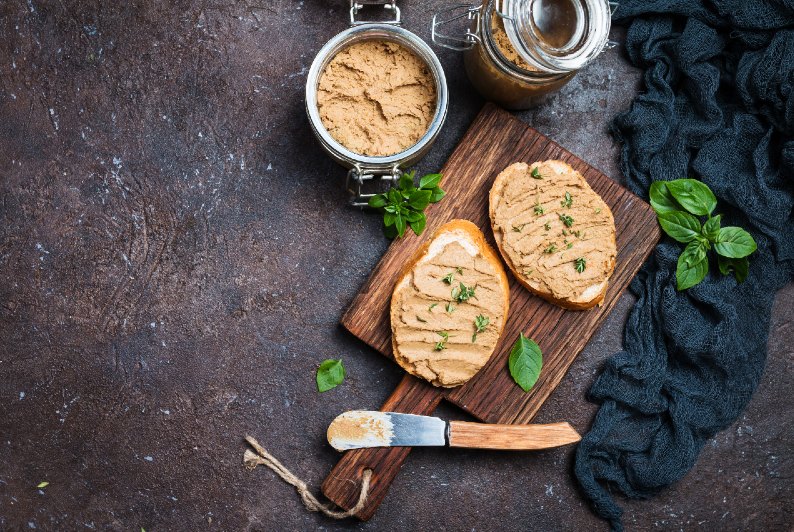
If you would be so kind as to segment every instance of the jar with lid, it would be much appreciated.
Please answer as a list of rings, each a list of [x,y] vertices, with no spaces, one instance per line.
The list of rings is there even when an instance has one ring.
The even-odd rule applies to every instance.
[[[512,110],[528,109],[538,104],[549,94],[558,90],[573,78],[580,69],[590,62],[608,45],[611,11],[615,4],[602,0],[484,0],[482,4],[456,6],[433,16],[432,41],[439,45],[464,52],[464,62],[467,74],[474,87],[486,98]],[[450,26],[461,20],[466,21],[467,27],[457,36],[451,34]]]
[[[308,73],[306,85],[306,111],[313,131],[323,149],[337,162],[348,169],[346,184],[350,204],[357,207],[366,207],[369,199],[384,188],[396,185],[404,170],[415,164],[429,149],[439,134],[445,120],[448,108],[448,95],[445,75],[440,62],[431,47],[415,34],[401,27],[400,10],[395,0],[350,0],[350,27],[330,39],[318,52]],[[324,123],[320,112],[319,97],[321,79],[325,70],[335,57],[346,49],[368,41],[394,43],[414,56],[424,65],[431,79],[432,91],[435,95],[435,103],[429,123],[413,144],[393,153],[367,154],[356,151],[333,136]],[[379,9],[388,16],[387,20],[373,20],[362,18],[362,12]]]

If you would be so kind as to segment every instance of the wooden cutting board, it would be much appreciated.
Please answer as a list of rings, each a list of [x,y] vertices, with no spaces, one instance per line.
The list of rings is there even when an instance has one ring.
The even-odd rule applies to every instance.
[[[488,213],[488,192],[496,175],[511,163],[561,159],[582,173],[590,185],[612,209],[616,225],[617,262],[602,306],[584,311],[564,310],[530,294],[510,274],[510,310],[503,334],[492,358],[473,379],[459,388],[448,390],[436,388],[407,374],[381,409],[427,415],[444,399],[460,407],[482,421],[493,423],[528,423],[561,380],[574,360],[613,308],[620,296],[659,240],[660,234],[655,214],[648,204],[602,173],[538,132],[492,104],[486,104],[442,170],[444,177],[441,185],[447,192],[446,198],[428,208],[428,224],[421,238],[410,234],[392,244],[342,318],[341,324],[359,338],[388,357],[392,357],[389,309],[391,292],[403,266],[439,226],[452,219],[465,218],[478,225],[495,249]],[[373,473],[367,504],[356,515],[365,521],[373,515],[411,448],[354,450],[346,453],[323,484],[323,492],[332,501],[346,509],[355,506],[359,496],[362,472],[369,467]],[[535,387],[526,393],[514,383],[508,371],[507,358],[520,330],[534,339],[543,351],[543,368]]]

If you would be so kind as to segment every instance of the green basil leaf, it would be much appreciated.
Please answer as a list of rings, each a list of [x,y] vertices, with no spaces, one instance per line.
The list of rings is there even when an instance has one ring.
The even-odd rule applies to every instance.
[[[738,227],[725,227],[720,229],[714,248],[719,255],[730,258],[743,258],[753,253],[757,249],[757,245],[752,236],[746,231]]]
[[[387,204],[387,198],[383,194],[379,194],[370,198],[368,203],[369,207],[374,208],[384,208]]]
[[[423,215],[424,217],[423,213],[414,211],[408,211],[405,216],[406,220],[408,223],[412,223],[418,221]]]
[[[392,188],[387,192],[387,196],[390,203],[394,205],[398,205],[402,204],[403,200],[402,194],[399,189]]]
[[[414,190],[411,194],[408,200],[408,206],[418,211],[422,211],[429,205],[432,193],[430,190]]]
[[[397,214],[395,220],[394,224],[397,231],[398,237],[403,237],[405,232],[407,223],[405,218],[401,214]]]
[[[532,340],[520,333],[519,339],[515,343],[511,350],[509,357],[509,368],[511,375],[517,384],[526,392],[530,390],[538,380],[542,367],[542,354],[538,345]]]
[[[692,214],[705,216],[711,214],[716,206],[717,200],[715,196],[708,186],[700,181],[693,179],[679,179],[665,183],[670,193],[683,208]]]
[[[397,234],[397,230],[393,224],[389,226],[384,225],[383,229],[385,237],[391,240],[396,238],[398,236]]]
[[[687,243],[695,239],[701,231],[701,225],[698,219],[688,213],[681,211],[664,212],[658,215],[659,223],[666,234],[678,241],[683,243]]]
[[[692,267],[701,262],[706,258],[706,246],[701,242],[693,239],[685,248],[681,255],[688,266]]]
[[[681,210],[681,206],[677,203],[667,188],[665,182],[661,181],[655,181],[651,184],[650,191],[650,203],[656,213],[659,214]]]
[[[420,218],[416,221],[411,221],[411,228],[417,236],[421,235],[425,228],[426,224],[426,216],[422,213],[420,213]]]
[[[698,284],[704,279],[708,271],[708,260],[706,256],[705,248],[702,243],[693,240],[684,250],[679,257],[676,270],[677,290],[682,291]]]
[[[716,242],[720,230],[721,216],[720,214],[709,219],[703,224],[702,233],[708,240],[712,242]]]
[[[400,176],[398,187],[402,192],[407,192],[413,189],[414,187],[413,175],[409,173],[405,173]]]
[[[445,191],[438,187],[434,187],[436,188],[431,189],[432,194],[431,197],[431,203],[435,203],[441,200],[445,195]]]
[[[397,206],[389,204],[384,207],[385,212],[394,214],[395,213],[397,212],[398,208]]]
[[[747,257],[739,258],[729,258],[718,255],[718,263],[720,271],[723,275],[729,275],[732,271],[736,279],[739,283],[743,283],[749,273],[749,260]]]
[[[393,226],[396,223],[397,213],[387,212],[385,213],[384,214],[384,225],[387,227]]]
[[[317,388],[319,392],[324,392],[332,389],[342,383],[345,377],[345,369],[341,360],[328,359],[323,361],[317,369],[316,378]]]
[[[420,180],[420,189],[425,189],[429,190],[438,187],[442,178],[442,174],[430,174],[423,176]]]
[[[711,243],[709,239],[701,234],[697,235],[694,240],[699,242],[702,243],[706,250],[712,249],[711,248]]]

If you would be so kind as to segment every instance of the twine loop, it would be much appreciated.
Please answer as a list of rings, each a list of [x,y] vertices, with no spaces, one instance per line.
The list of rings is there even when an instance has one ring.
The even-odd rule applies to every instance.
[[[245,439],[254,450],[247,449],[244,454],[244,465],[251,471],[259,465],[264,465],[275,472],[286,482],[294,487],[300,496],[306,509],[313,512],[320,512],[329,517],[336,519],[343,519],[353,516],[364,508],[367,501],[372,473],[371,469],[363,470],[361,489],[356,505],[346,511],[335,510],[336,506],[331,503],[323,504],[313,495],[304,482],[292,473],[278,460],[259,444],[257,440],[246,434]]]

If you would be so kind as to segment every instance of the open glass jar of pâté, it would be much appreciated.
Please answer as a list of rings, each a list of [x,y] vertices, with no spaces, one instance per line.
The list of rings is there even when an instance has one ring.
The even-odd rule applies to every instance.
[[[438,135],[446,117],[448,105],[447,85],[442,66],[432,49],[418,36],[400,27],[400,12],[394,1],[360,0],[351,2],[350,15],[351,27],[335,36],[324,45],[315,58],[308,74],[306,89],[306,110],[314,133],[324,150],[335,160],[349,170],[346,183],[351,205],[363,207],[374,194],[398,183],[403,170],[415,164],[428,150]],[[390,16],[389,20],[376,22],[359,20],[360,12],[366,9],[381,9]]]
[[[594,59],[608,44],[612,4],[606,0],[485,0],[480,4],[455,6],[434,16],[432,27],[433,42],[442,46],[464,52],[464,63],[470,81],[485,98],[513,110],[528,109],[538,104],[549,94],[558,90],[575,76],[579,70]],[[462,19],[466,27],[457,35],[452,34],[452,28]]]

